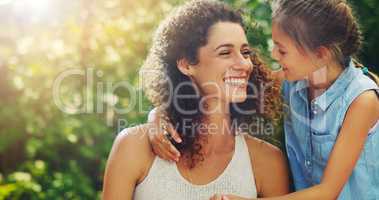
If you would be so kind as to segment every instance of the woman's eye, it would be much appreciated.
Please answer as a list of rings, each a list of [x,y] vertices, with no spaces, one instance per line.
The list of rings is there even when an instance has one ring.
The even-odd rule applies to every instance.
[[[230,51],[223,51],[218,54],[220,55],[222,56],[223,55],[229,55],[230,53]]]

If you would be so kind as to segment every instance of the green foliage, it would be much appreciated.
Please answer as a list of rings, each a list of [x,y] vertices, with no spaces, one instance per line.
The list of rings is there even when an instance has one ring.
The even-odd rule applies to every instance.
[[[0,199],[28,199],[32,200],[51,199],[93,199],[97,196],[99,199],[99,193],[94,190],[91,183],[90,177],[85,174],[80,167],[77,162],[72,160],[66,161],[68,165],[67,168],[60,171],[56,171],[49,169],[49,166],[43,160],[37,160],[33,162],[26,162],[24,165],[24,171],[19,171],[11,173],[6,180],[7,184],[0,186],[2,193],[0,193]]]
[[[1,60],[0,65],[0,147],[0,171],[2,175],[0,180],[0,199],[99,199],[106,160],[116,133],[123,127],[117,125],[120,118],[126,121],[125,127],[146,121],[146,113],[136,109],[129,112],[119,113],[117,109],[128,107],[134,94],[125,93],[126,89],[114,85],[123,81],[136,89],[136,94],[141,93],[138,89],[138,69],[146,55],[151,39],[152,34],[160,20],[171,8],[176,1],[163,1],[157,2],[153,0],[135,1],[93,1],[82,0],[69,2],[56,0],[56,5],[51,3],[48,15],[34,21],[31,16],[25,16],[13,12],[12,4],[0,5],[1,16],[5,15],[0,21],[0,26],[5,34],[0,34],[0,41],[5,41],[0,47]],[[62,75],[75,68],[80,74],[63,78],[58,90],[53,86]],[[134,106],[141,107],[148,111],[150,106],[145,98]],[[53,12],[59,12],[61,16],[55,16]],[[60,107],[59,100],[66,106]],[[87,79],[93,72],[93,79]]]
[[[379,58],[377,55],[379,43],[379,32],[376,30],[379,26],[379,1],[375,0],[351,0],[350,2],[353,6],[356,15],[361,25],[362,30],[364,35],[364,43],[363,48],[359,55],[360,60],[373,71],[377,74],[379,74]]]

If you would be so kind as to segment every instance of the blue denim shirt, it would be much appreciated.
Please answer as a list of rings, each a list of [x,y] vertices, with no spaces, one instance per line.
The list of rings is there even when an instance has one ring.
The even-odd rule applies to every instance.
[[[298,191],[320,183],[330,154],[338,136],[341,127],[346,113],[349,107],[356,97],[368,90],[374,90],[378,92],[378,87],[375,82],[363,74],[362,70],[357,68],[351,63],[342,73],[334,83],[320,96],[309,102],[308,98],[307,81],[305,80],[290,82],[285,81],[283,84],[283,94],[287,112],[284,122],[284,126],[287,154],[294,180],[295,189]],[[348,181],[339,196],[339,200],[379,200],[379,123],[377,123],[370,131],[363,150],[357,163]]]

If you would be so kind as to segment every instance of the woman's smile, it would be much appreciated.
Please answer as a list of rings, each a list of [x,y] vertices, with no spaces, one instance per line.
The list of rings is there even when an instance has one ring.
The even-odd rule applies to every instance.
[[[241,77],[235,76],[231,76],[229,77],[225,77],[224,80],[225,84],[229,87],[241,88],[242,89],[246,88],[248,83],[248,77],[244,76],[239,76]]]

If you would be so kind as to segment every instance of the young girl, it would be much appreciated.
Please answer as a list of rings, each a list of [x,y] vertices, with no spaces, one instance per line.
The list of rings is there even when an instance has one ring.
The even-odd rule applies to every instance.
[[[272,37],[275,45],[271,56],[278,61],[282,67],[282,73],[286,80],[282,85],[284,101],[289,109],[284,121],[285,143],[296,192],[284,196],[266,199],[279,200],[291,199],[308,200],[325,200],[329,199],[350,200],[364,199],[370,200],[379,199],[379,131],[378,120],[379,116],[378,83],[378,78],[352,59],[353,55],[358,52],[361,45],[361,33],[357,22],[352,13],[351,8],[345,0],[279,0],[274,4]],[[172,130],[171,133],[178,142],[177,135]],[[233,196],[226,196],[230,199],[243,199]]]

